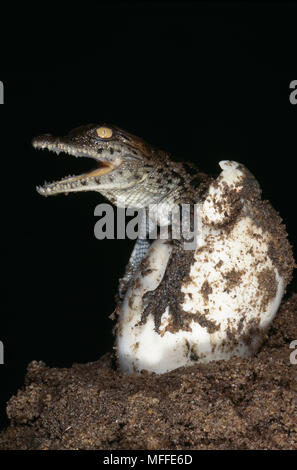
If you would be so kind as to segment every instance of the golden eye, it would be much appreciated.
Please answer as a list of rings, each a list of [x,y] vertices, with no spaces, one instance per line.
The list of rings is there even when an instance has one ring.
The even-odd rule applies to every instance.
[[[107,127],[100,127],[96,129],[97,135],[101,138],[106,139],[111,137],[113,132],[111,131],[113,130]]]

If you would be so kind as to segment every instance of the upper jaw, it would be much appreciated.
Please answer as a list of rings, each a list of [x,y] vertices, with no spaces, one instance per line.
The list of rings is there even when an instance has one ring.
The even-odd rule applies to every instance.
[[[109,162],[115,162],[116,158],[111,156],[104,152],[99,153],[97,148],[90,145],[77,144],[77,143],[69,141],[69,143],[66,138],[59,138],[46,134],[33,138],[32,143],[33,147],[37,149],[46,149],[54,152],[58,154],[62,152],[72,155],[76,157],[89,157],[93,158],[97,161],[100,162],[104,161]],[[102,143],[102,150],[108,150],[109,145],[108,141],[107,143]]]

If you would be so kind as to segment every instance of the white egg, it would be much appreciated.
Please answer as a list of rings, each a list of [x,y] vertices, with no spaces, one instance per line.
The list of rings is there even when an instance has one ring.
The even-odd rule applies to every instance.
[[[281,220],[268,203],[261,200],[259,184],[244,166],[236,162],[222,161],[220,165],[222,171],[218,178],[211,184],[203,201],[196,205],[198,220],[198,247],[189,256],[189,251],[184,253],[186,263],[191,255],[188,274],[177,284],[178,266],[174,269],[174,247],[165,240],[155,240],[145,260],[146,270],[140,269],[121,306],[119,314],[116,348],[121,369],[126,373],[144,370],[157,373],[163,373],[179,367],[192,365],[198,362],[227,359],[234,355],[249,356],[257,350],[269,325],[275,316],[291,274],[291,265],[284,270],[280,269],[283,253],[292,253]],[[153,292],[148,305],[145,301],[146,292]],[[163,295],[162,284],[165,275],[167,284]],[[159,312],[159,322],[156,323],[156,310],[165,308]],[[170,259],[172,264],[167,274]],[[181,312],[180,318],[176,312]]]

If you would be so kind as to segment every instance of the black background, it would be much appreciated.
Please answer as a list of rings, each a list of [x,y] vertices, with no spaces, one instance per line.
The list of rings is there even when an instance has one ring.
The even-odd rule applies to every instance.
[[[81,193],[42,199],[36,192],[35,185],[86,169],[84,162],[35,151],[30,143],[33,136],[46,132],[62,135],[78,125],[103,122],[115,124],[174,154],[177,159],[192,160],[204,171],[217,174],[220,159],[233,159],[244,163],[255,175],[262,186],[264,199],[269,199],[285,220],[291,243],[295,245],[296,233],[296,141],[297,107],[289,103],[289,83],[297,77],[296,3],[204,3],[174,2],[105,4],[99,1],[95,7],[82,5],[73,12],[74,5],[62,15],[62,7],[52,12],[50,4],[42,4],[33,16],[18,8],[11,20],[3,42],[0,77],[5,87],[5,105],[0,107],[1,127],[1,230],[4,237],[1,248],[2,284],[3,288],[0,329],[0,340],[4,343],[5,364],[0,366],[0,424],[6,426],[5,404],[23,383],[26,367],[31,360],[43,360],[49,366],[66,367],[75,362],[94,361],[113,347],[112,322],[108,318],[115,306],[114,301],[118,278],[123,272],[133,245],[131,240],[96,240],[93,233],[95,221],[94,207],[105,200],[97,193]],[[288,289],[296,292],[296,278]]]

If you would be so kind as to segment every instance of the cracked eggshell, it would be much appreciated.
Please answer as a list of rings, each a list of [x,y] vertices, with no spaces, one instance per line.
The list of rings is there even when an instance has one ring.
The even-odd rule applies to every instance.
[[[251,214],[251,207],[246,211],[246,201],[242,198],[240,217],[233,213],[235,209],[230,202],[229,191],[240,192],[245,184],[245,168],[236,162],[221,161],[220,165],[223,171],[211,186],[203,204],[197,205],[200,218],[199,235],[200,243],[193,256],[189,279],[180,285],[183,299],[182,309],[194,316],[187,330],[181,328],[173,333],[166,328],[170,322],[171,314],[168,307],[163,313],[159,333],[155,329],[153,314],[149,315],[144,323],[140,323],[142,313],[144,309],[142,298],[147,291],[156,289],[163,277],[173,247],[163,240],[155,240],[145,261],[151,270],[148,274],[139,272],[133,285],[128,291],[121,308],[117,341],[117,351],[121,369],[127,374],[144,369],[151,372],[162,373],[182,366],[214,360],[227,359],[234,355],[247,356],[255,352],[262,340],[263,334],[276,313],[284,293],[285,283],[269,256],[269,245],[271,234],[255,223]]]

